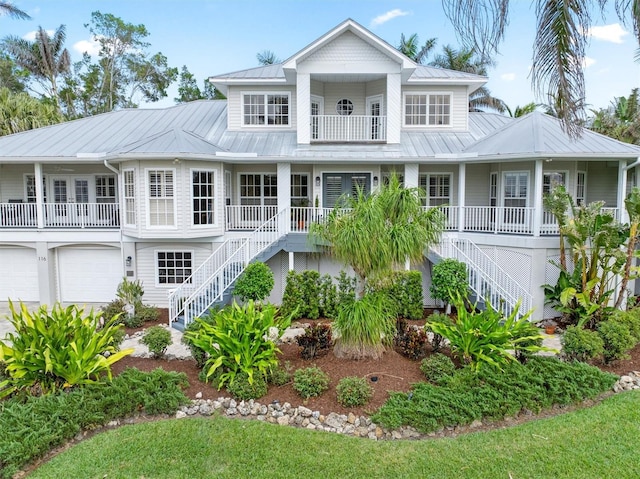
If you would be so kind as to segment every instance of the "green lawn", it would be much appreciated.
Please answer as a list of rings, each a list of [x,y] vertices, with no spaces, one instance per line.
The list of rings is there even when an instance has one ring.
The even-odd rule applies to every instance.
[[[595,407],[507,429],[466,435],[455,439],[380,442],[272,425],[254,421],[228,420],[224,418],[168,420],[122,427],[96,436],[59,455],[33,473],[32,478],[246,478],[410,478],[539,478],[640,478],[640,462],[637,454],[640,447],[640,391],[615,395]]]

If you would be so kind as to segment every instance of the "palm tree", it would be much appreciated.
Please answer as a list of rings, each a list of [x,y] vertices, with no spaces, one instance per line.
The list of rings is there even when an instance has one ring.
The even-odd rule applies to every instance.
[[[589,126],[590,129],[597,132],[625,142],[636,144],[640,144],[640,106],[639,89],[634,88],[628,97],[616,97],[611,103],[609,107],[597,110],[592,109],[591,112],[595,115],[590,119]]]
[[[441,54],[435,56],[429,64],[437,67],[485,76],[487,75],[487,68],[493,65],[493,61],[483,58],[475,53],[473,49],[462,48],[457,50],[448,45],[444,45]],[[474,91],[469,97],[469,111],[483,111],[483,108],[488,108],[502,113],[506,111],[506,107],[503,101],[497,98],[492,96],[488,88],[483,86]]]
[[[63,47],[66,37],[66,27],[62,24],[51,37],[42,27],[38,27],[34,42],[15,36],[7,37],[2,43],[8,53],[17,65],[30,72],[52,100],[59,106],[59,97],[57,83],[58,75],[69,71],[70,66],[70,56],[68,50]]]
[[[589,32],[596,10],[603,14],[610,1],[606,0],[537,0],[536,5],[537,29],[533,49],[533,61],[531,69],[532,86],[540,98],[552,97],[558,99],[553,106],[565,129],[571,136],[580,136],[584,107],[585,87],[583,69],[583,60],[590,37],[584,33]],[[444,11],[464,43],[473,46],[482,58],[488,58],[497,53],[499,45],[503,39],[509,18],[509,0],[489,1],[443,0]],[[615,0],[615,9],[622,22],[632,24],[637,37],[640,24],[640,9],[636,0]]]
[[[0,88],[0,135],[6,135],[15,133],[61,122],[62,118],[57,108],[44,100],[37,99],[24,92],[14,93],[7,88]]]
[[[505,106],[506,111],[510,117],[514,118],[518,118],[530,113],[536,111],[539,105],[535,102],[531,102],[522,106],[516,106],[514,110],[510,110],[512,109],[506,105]]]
[[[7,15],[15,18],[22,19],[30,19],[31,17],[25,12],[19,9],[14,5],[10,2],[0,1],[0,15]]]
[[[257,59],[260,64],[264,66],[276,64],[282,61],[277,57],[275,53],[270,50],[263,50],[256,55]]]
[[[407,38],[402,33],[401,36],[400,43],[397,47],[398,50],[418,64],[425,64],[427,57],[436,45],[437,39],[433,38],[428,39],[422,47],[419,46],[419,42],[418,35],[415,33]]]

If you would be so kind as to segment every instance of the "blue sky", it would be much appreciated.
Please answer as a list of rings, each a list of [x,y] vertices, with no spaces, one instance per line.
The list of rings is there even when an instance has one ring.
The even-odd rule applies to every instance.
[[[127,22],[145,25],[150,33],[151,51],[165,53],[171,66],[186,66],[201,81],[208,76],[257,66],[256,53],[266,49],[273,51],[282,59],[287,58],[347,18],[352,18],[391,44],[398,45],[401,34],[418,34],[421,42],[435,36],[438,40],[437,52],[445,44],[460,46],[455,34],[444,14],[440,0],[223,0],[14,0],[15,5],[32,15],[32,20],[24,21],[0,16],[0,36],[11,35],[25,36],[40,26],[52,31],[61,24],[67,25],[67,46],[74,60],[80,59],[82,49],[91,49],[91,37],[84,25],[89,22],[91,13],[96,10],[117,15]],[[605,107],[615,97],[629,94],[631,89],[640,86],[640,65],[633,59],[637,46],[631,28],[621,25],[613,10],[603,18],[595,14],[597,29],[590,33],[591,40],[585,61],[586,101],[593,107]],[[491,92],[513,108],[535,100],[528,77],[535,31],[535,14],[530,1],[513,0],[511,4],[511,21],[495,68],[489,71]],[[171,106],[178,90],[174,84],[167,98],[155,105]]]

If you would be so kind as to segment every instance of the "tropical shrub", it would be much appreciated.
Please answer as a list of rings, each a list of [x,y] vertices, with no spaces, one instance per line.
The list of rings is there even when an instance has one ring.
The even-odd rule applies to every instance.
[[[604,351],[604,342],[597,332],[576,326],[569,326],[566,330],[561,339],[563,356],[567,359],[586,362],[599,357],[603,355]]]
[[[302,398],[306,399],[319,396],[324,391],[328,390],[329,384],[329,376],[319,368],[314,366],[315,367],[302,368],[295,371],[294,376],[293,388]]]
[[[126,369],[109,384],[99,383],[73,389],[69,392],[59,392],[45,396],[8,399],[3,402],[0,417],[0,478],[10,478],[26,464],[44,455],[53,448],[67,442],[83,430],[92,430],[115,419],[128,417],[142,412],[146,414],[174,414],[180,406],[189,402],[181,389],[187,386],[184,373],[166,372],[159,368],[151,372],[142,372],[136,369]]]
[[[339,295],[338,288],[329,275],[320,276],[318,272],[313,270],[306,270],[300,273],[288,271],[281,309],[281,313],[287,315],[294,313],[293,319],[303,318],[314,319],[321,317],[332,318],[336,316],[339,305]]]
[[[305,334],[301,335],[296,338],[297,344],[302,348],[301,353],[301,358],[309,360],[319,357],[327,353],[332,344],[332,334],[331,325],[320,323],[306,329]]]
[[[336,388],[338,402],[345,407],[356,407],[365,405],[369,402],[373,395],[373,389],[366,378],[356,377],[344,377],[339,382]]]
[[[331,318],[335,318],[339,306],[338,301],[338,290],[330,275],[326,274],[320,277],[317,285],[319,300],[319,317]]]
[[[105,321],[110,320],[116,316],[119,318],[113,324],[119,324],[124,322],[124,303],[121,299],[116,299],[101,307],[100,310]]]
[[[372,283],[372,290],[379,293],[388,295],[392,304],[396,311],[396,315],[405,318],[415,320],[423,319],[423,310],[422,273],[419,271],[396,271]]]
[[[234,295],[238,296],[243,302],[250,300],[255,302],[262,301],[269,296],[274,286],[274,278],[273,273],[269,267],[263,262],[255,262],[248,265],[237,281],[233,291]]]
[[[118,287],[116,293],[116,297],[125,304],[136,306],[141,304],[144,293],[144,289],[140,280],[130,281],[124,276]]]
[[[247,374],[249,383],[253,383],[255,374],[265,375],[270,369],[278,364],[277,355],[280,351],[275,343],[290,324],[292,319],[283,315],[278,316],[276,307],[269,304],[259,308],[250,300],[244,307],[235,303],[230,307],[217,312],[212,312],[209,319],[196,319],[200,328],[185,333],[189,341],[205,352],[208,357],[205,362],[206,377],[210,378],[217,370],[222,370],[217,386],[219,390],[225,384],[233,382],[237,374],[243,372]]]
[[[441,380],[445,376],[451,376],[455,372],[456,368],[451,358],[441,353],[435,353],[422,360],[420,367],[420,369],[428,381],[436,383]]]
[[[193,321],[186,326],[185,333],[182,337],[181,342],[189,348],[191,355],[196,362],[198,368],[202,369],[207,361],[208,356],[205,350],[195,345],[192,339],[194,333],[200,330],[203,322],[213,326],[214,323],[215,313],[219,312],[221,308],[215,308],[210,311],[208,315],[202,316],[199,321]]]
[[[430,325],[435,322],[439,324],[443,324],[452,327],[454,323],[448,315],[439,312],[435,312],[427,318],[425,326],[425,331],[432,334],[431,344],[433,352],[438,352],[441,348],[443,344],[444,340],[443,336],[433,331]]]
[[[143,323],[157,321],[160,316],[160,310],[154,306],[147,305],[143,304],[139,304],[141,305],[136,309],[136,316],[140,318]]]
[[[264,376],[258,374],[254,375],[252,382],[249,382],[249,378],[247,374],[243,372],[237,374],[233,382],[229,383],[227,387],[228,392],[235,398],[243,400],[257,399],[267,394],[268,390],[267,382]]]
[[[111,365],[127,355],[133,353],[132,349],[118,351],[119,346],[117,334],[122,325],[113,325],[117,318],[110,319],[100,328],[101,316],[92,310],[86,315],[83,309],[74,306],[64,308],[59,304],[54,305],[50,312],[44,305],[30,313],[22,302],[18,310],[9,302],[11,314],[9,320],[15,329],[15,333],[8,333],[5,340],[0,342],[0,363],[4,363],[7,378],[0,383],[0,397],[5,397],[19,390],[34,394],[41,393],[45,394],[77,385],[95,383],[105,375],[111,381]]]
[[[609,317],[609,321],[619,322],[627,326],[633,338],[636,343],[640,342],[640,308],[636,307],[625,311],[617,310],[612,313]]]
[[[622,322],[611,320],[601,321],[598,325],[598,335],[602,338],[604,349],[603,355],[606,363],[620,359],[624,359],[629,357],[629,351],[635,346],[636,342],[629,329],[628,325]]]
[[[161,326],[154,326],[146,330],[141,340],[142,344],[146,345],[155,358],[161,358],[165,355],[166,350],[172,343],[171,331]]]
[[[537,412],[555,405],[566,405],[593,398],[610,389],[618,377],[581,362],[564,362],[548,357],[532,357],[525,365],[513,360],[502,369],[486,368],[474,372],[468,366],[455,371],[452,375],[442,377],[437,384],[425,383],[414,384],[411,393],[392,393],[389,399],[371,418],[375,423],[388,428],[397,428],[404,425],[411,426],[424,433],[436,431],[442,428],[469,424],[475,420],[490,419],[500,419],[527,411]]]
[[[466,301],[469,289],[468,276],[466,264],[453,258],[447,258],[434,265],[432,271],[430,292],[432,299],[438,299],[449,305],[460,299]]]
[[[499,368],[515,359],[510,351],[519,349],[533,352],[541,350],[541,347],[534,344],[526,345],[529,341],[537,339],[540,333],[531,331],[528,319],[530,312],[518,319],[518,306],[508,317],[504,317],[489,304],[483,312],[467,311],[458,300],[456,306],[458,315],[456,322],[452,325],[434,320],[429,323],[433,332],[441,335],[449,341],[452,353],[458,356],[465,364],[469,364],[473,370],[477,371],[485,364]]]
[[[516,343],[514,353],[516,359],[522,363],[526,362],[533,355],[538,351],[542,349],[543,337],[540,333],[540,329],[534,324],[528,321],[526,325],[525,325],[516,332],[516,339],[523,338]]]
[[[428,341],[428,337],[423,329],[417,329],[411,326],[406,326],[402,334],[398,334],[395,339],[395,343],[400,353],[409,359],[416,360],[426,356],[426,345]]]
[[[287,361],[284,366],[278,365],[272,368],[270,372],[267,375],[267,381],[272,384],[276,386],[282,386],[289,383],[292,379],[292,375],[290,371],[291,367],[290,363]]]
[[[353,276],[349,276],[344,270],[341,270],[337,278],[338,287],[337,292],[338,296],[338,300],[337,304],[340,306],[351,302],[355,300],[355,295],[357,279]]]
[[[395,327],[395,321],[392,315],[392,310],[389,306],[386,298],[382,295],[369,294],[362,298],[348,303],[342,306],[333,324],[335,344],[334,351],[335,357],[357,359],[368,358],[379,359],[388,346],[392,345]]]

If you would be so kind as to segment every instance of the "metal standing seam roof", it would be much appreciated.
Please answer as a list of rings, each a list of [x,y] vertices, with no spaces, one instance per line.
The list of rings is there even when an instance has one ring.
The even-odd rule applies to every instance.
[[[480,157],[520,157],[527,156],[531,157],[540,156],[626,156],[631,157],[640,155],[640,147],[619,141],[584,128],[579,138],[573,139],[563,130],[560,120],[540,112],[534,112],[517,119],[510,124],[498,129],[463,149],[467,153],[476,153]]]
[[[214,155],[225,150],[209,142],[194,133],[177,128],[173,128],[124,146],[115,151],[108,152],[122,155],[133,154],[172,154],[176,153],[185,154],[191,154]]]

